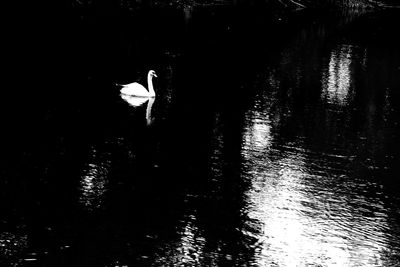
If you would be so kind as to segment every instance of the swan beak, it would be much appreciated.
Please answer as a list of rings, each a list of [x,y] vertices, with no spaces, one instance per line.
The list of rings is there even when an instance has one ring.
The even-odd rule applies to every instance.
[[[153,76],[157,78],[158,77],[154,72]]]

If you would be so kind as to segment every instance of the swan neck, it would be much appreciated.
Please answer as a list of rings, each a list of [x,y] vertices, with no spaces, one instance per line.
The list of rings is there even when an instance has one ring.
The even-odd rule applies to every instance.
[[[148,85],[149,95],[153,97],[155,96],[155,92],[153,87],[152,76],[150,75],[149,74],[147,78],[148,82]]]

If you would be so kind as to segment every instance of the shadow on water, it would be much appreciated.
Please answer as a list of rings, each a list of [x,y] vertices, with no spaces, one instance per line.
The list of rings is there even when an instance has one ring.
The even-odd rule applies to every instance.
[[[37,93],[30,92],[4,106],[6,137],[2,139],[1,166],[0,263],[27,266],[198,266],[279,266],[310,265],[393,266],[399,263],[400,247],[399,196],[396,188],[399,156],[395,146],[398,142],[399,67],[400,63],[398,44],[394,37],[396,14],[370,14],[345,23],[297,14],[290,18],[264,14],[262,9],[239,9],[229,6],[176,9],[166,8],[122,9],[112,6],[105,8],[88,6],[62,22],[45,60],[51,64],[34,74],[47,70],[52,74],[48,81],[39,76],[34,81]],[[121,97],[115,84],[137,80],[143,82],[148,69],[155,69],[159,77],[155,82],[156,101],[133,105]]]

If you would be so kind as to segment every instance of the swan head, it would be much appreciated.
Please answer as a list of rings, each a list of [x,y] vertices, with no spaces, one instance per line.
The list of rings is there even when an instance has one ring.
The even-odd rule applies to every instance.
[[[154,70],[150,70],[148,74],[149,77],[154,78],[152,77],[157,77],[157,76]]]

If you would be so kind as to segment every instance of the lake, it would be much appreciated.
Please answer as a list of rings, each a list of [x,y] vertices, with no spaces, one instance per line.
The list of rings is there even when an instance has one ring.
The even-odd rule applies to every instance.
[[[396,266],[400,264],[400,196],[398,188],[399,170],[400,51],[398,36],[399,11],[384,11],[351,15],[315,14],[309,11],[275,13],[261,7],[224,5],[188,7],[149,6],[139,8],[129,1],[122,1],[123,8],[101,2],[82,1],[67,9],[59,11],[28,28],[20,38],[30,40],[10,50],[18,56],[14,76],[17,80],[3,96],[0,180],[0,264],[6,266],[374,266]],[[146,85],[146,74],[153,68],[159,77],[153,80],[157,97],[139,106],[120,96],[118,84],[139,81]]]

